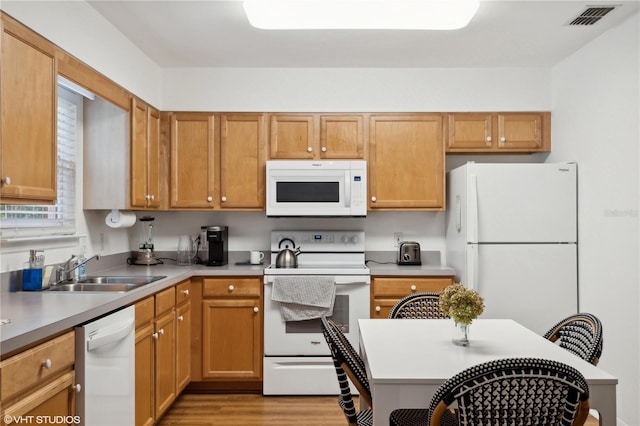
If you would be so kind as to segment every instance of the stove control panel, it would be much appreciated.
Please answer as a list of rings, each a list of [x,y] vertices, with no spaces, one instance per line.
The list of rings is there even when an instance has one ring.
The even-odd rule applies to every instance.
[[[280,243],[283,239],[289,239],[295,242],[295,247],[299,247],[303,251],[325,251],[329,252],[356,251],[364,251],[364,231],[330,231],[322,230],[320,231],[273,231],[271,235],[271,245],[272,251],[277,251]]]

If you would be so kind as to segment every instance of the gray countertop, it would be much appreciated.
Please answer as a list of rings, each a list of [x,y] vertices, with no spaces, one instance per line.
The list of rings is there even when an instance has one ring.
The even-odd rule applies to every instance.
[[[148,266],[124,265],[98,271],[89,275],[160,275],[166,278],[124,293],[81,293],[44,291],[38,292],[1,292],[0,297],[0,319],[10,319],[10,322],[0,325],[0,351],[3,355],[82,324],[121,308],[194,276],[251,276],[262,277],[265,265],[239,265],[231,262],[227,265],[212,267],[202,265],[178,266],[171,264]],[[427,275],[432,276],[456,274],[453,269],[441,265],[399,266],[385,257],[373,257],[377,260],[367,262],[373,276]],[[386,263],[378,263],[381,259]]]

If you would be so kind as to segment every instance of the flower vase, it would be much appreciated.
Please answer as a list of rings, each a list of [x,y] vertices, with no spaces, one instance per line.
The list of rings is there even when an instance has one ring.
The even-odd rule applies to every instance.
[[[454,324],[452,342],[456,345],[461,346],[465,346],[465,347],[469,345],[469,339],[468,337],[470,324],[459,323],[454,320]]]

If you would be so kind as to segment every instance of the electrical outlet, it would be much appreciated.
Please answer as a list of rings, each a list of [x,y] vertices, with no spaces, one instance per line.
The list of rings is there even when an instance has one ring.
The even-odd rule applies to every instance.
[[[403,241],[403,233],[401,232],[394,232],[393,236],[394,238],[394,245],[395,247],[399,247],[401,241]]]

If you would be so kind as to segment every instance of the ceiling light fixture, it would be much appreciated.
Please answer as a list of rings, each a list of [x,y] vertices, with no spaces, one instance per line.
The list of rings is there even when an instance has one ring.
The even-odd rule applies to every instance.
[[[458,29],[467,25],[479,8],[479,0],[244,0],[243,7],[252,26],[262,29],[384,29],[443,30]]]

